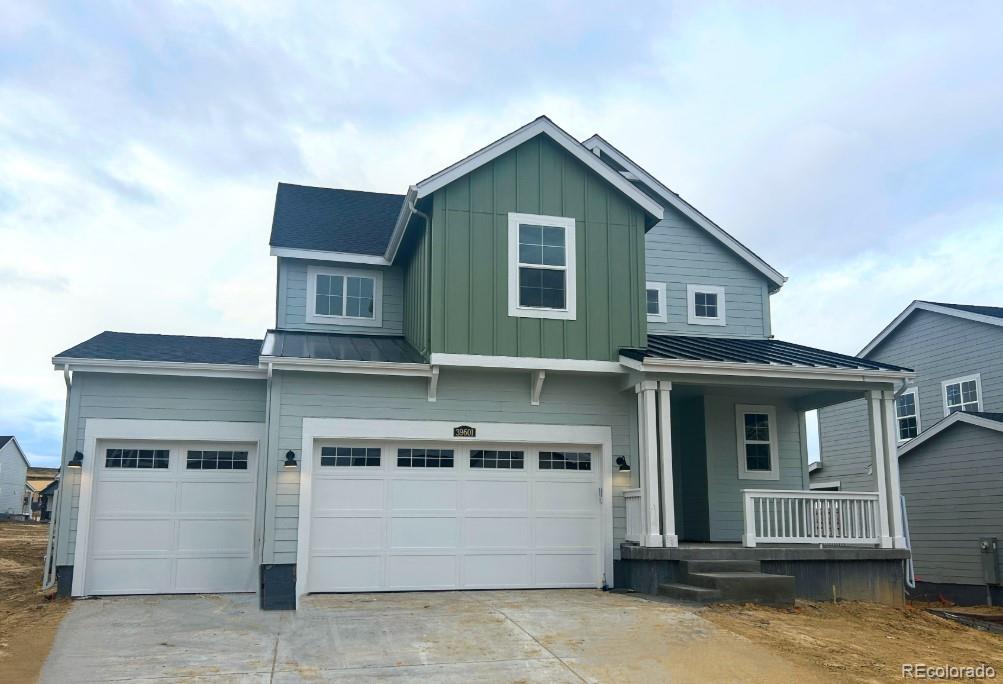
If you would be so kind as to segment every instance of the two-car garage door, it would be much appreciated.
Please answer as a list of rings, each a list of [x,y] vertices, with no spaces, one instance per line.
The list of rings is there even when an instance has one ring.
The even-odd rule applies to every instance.
[[[328,592],[596,586],[602,577],[598,454],[582,447],[459,445],[455,444],[372,442],[320,442],[312,459],[307,592]]]

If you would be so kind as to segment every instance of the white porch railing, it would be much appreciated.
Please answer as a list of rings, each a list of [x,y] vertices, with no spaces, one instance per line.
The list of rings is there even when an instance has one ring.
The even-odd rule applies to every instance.
[[[879,494],[870,492],[825,492],[778,490],[743,490],[745,531],[742,545],[753,548],[758,543],[781,544],[837,544],[876,545],[880,543],[879,520]]]
[[[626,507],[626,533],[625,537],[626,541],[631,542],[640,543],[642,538],[643,531],[641,489],[638,488],[634,489],[628,489],[623,491]]]

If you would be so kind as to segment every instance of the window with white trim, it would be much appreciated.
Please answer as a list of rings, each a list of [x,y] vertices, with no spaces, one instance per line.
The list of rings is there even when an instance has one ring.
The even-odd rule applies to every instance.
[[[307,322],[361,326],[382,326],[382,272],[357,269],[344,269],[310,266],[307,270],[307,309],[306,318]]]
[[[688,323],[696,325],[715,325],[722,326],[726,325],[725,306],[725,288],[718,286],[689,284],[687,288]]]
[[[896,399],[895,407],[899,442],[907,441],[917,436],[920,430],[918,406],[918,390],[914,387],[903,391]]]
[[[648,322],[667,322],[666,294],[666,284],[663,282],[646,282],[646,309]]]
[[[776,412],[774,406],[758,405],[736,405],[736,425],[739,479],[779,480],[779,460],[777,434]]]
[[[942,382],[944,406],[944,416],[960,411],[970,412],[975,411],[981,411],[981,381],[980,374],[976,374]]]
[[[510,213],[508,242],[509,252],[508,316],[568,320],[576,320],[576,267],[575,218],[515,213]]]
[[[128,469],[168,469],[170,453],[168,449],[127,449],[107,449],[105,456],[105,468]]]
[[[379,467],[381,463],[381,448],[359,447],[327,446],[321,448],[320,467]]]

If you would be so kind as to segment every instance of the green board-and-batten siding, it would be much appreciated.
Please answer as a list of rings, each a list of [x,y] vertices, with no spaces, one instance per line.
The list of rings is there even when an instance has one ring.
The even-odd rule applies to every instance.
[[[403,294],[404,298],[403,331],[406,340],[426,358],[430,350],[429,290],[430,283],[429,270],[430,247],[429,232],[422,217],[414,217],[408,232],[407,245],[402,245],[401,250],[405,255],[403,261]]]
[[[545,136],[538,136],[434,193],[431,242],[431,352],[599,360],[616,360],[620,348],[646,345],[646,316],[644,306],[644,212]],[[570,321],[509,317],[508,312],[508,215],[511,211],[576,218],[577,317]]]

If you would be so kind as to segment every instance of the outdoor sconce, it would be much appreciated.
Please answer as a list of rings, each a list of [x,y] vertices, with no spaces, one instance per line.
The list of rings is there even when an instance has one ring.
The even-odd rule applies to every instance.
[[[71,468],[81,468],[83,460],[83,455],[80,451],[76,451],[73,456],[71,460],[68,462],[67,466]]]
[[[630,471],[630,466],[627,462],[624,456],[616,456],[615,462],[618,467],[619,471]]]
[[[297,463],[296,459],[295,454],[291,449],[285,455],[284,468],[288,469],[292,469],[297,467]]]

